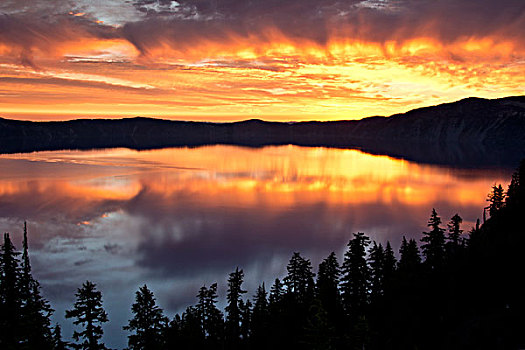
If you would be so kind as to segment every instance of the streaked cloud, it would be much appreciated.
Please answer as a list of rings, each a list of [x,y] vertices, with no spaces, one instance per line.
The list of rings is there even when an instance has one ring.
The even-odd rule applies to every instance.
[[[32,1],[3,1],[0,5],[0,93],[10,98],[0,101],[0,114],[7,116],[49,114],[102,115],[116,116],[143,115],[209,119],[243,119],[254,116],[281,120],[353,118],[379,114],[386,115],[416,107],[450,101],[469,96],[492,97],[520,94],[525,90],[525,4],[519,0],[434,0],[369,0],[365,1],[317,0],[258,0],[246,1],[224,0],[170,0],[102,1],[72,0]],[[71,80],[77,81],[79,89],[75,95],[67,88],[72,86]],[[54,98],[41,109],[42,99],[51,94]],[[30,91],[22,86],[34,86]]]

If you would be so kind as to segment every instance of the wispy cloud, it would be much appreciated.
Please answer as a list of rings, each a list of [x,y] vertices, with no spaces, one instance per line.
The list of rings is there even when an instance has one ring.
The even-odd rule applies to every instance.
[[[491,97],[523,93],[525,84],[525,2],[518,0],[417,0],[369,0],[365,1],[315,0],[256,0],[250,1],[218,0],[183,0],[89,1],[85,0],[17,1],[6,0],[0,4],[0,61],[3,78],[0,88],[8,99],[0,102],[0,113],[55,113],[66,110],[85,114],[126,115],[133,114],[210,118],[222,116],[238,119],[246,115],[280,119],[323,118],[353,118],[376,114],[388,114],[427,104],[434,104],[473,95]],[[67,90],[75,85],[76,93]]]

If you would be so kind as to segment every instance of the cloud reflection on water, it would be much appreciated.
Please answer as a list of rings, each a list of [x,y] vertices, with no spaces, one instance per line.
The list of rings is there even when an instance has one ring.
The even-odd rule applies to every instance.
[[[459,170],[420,165],[383,156],[373,156],[354,150],[346,150],[289,146],[252,149],[229,146],[210,146],[137,152],[123,149],[96,151],[45,152],[0,156],[0,229],[12,232],[19,243],[23,219],[28,219],[34,269],[43,286],[45,293],[57,310],[56,319],[62,321],[63,309],[72,304],[74,291],[86,279],[95,280],[103,291],[111,322],[106,333],[108,346],[122,346],[124,339],[120,328],[128,317],[134,291],[140,284],[148,283],[169,315],[193,302],[197,290],[203,283],[222,282],[222,289],[228,273],[238,266],[245,269],[247,289],[252,293],[259,282],[264,280],[269,285],[274,278],[281,275],[292,252],[299,251],[315,265],[332,250],[341,255],[352,232],[363,231],[378,241],[391,240],[396,251],[402,234],[417,237],[423,229],[433,206],[446,222],[457,211],[464,217],[466,231],[481,214],[487,193],[494,182],[507,182],[510,174],[507,170]]]

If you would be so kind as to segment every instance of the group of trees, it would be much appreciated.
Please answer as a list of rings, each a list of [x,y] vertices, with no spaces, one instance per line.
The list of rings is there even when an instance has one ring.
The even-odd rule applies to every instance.
[[[363,233],[354,234],[340,263],[333,251],[321,262],[315,275],[311,261],[295,252],[288,263],[286,277],[275,279],[269,290],[262,282],[251,298],[243,288],[244,272],[238,268],[228,276],[225,312],[218,308],[217,283],[199,289],[196,303],[171,319],[167,318],[146,285],[138,289],[132,309],[133,316],[123,328],[129,332],[128,345],[130,349],[263,349],[278,348],[325,349],[512,349],[525,345],[524,329],[525,291],[522,285],[524,262],[521,254],[525,243],[522,217],[525,212],[525,161],[513,176],[506,195],[500,186],[494,186],[488,199],[490,218],[482,225],[477,224],[467,235],[461,230],[462,218],[457,214],[452,217],[445,229],[437,212],[433,208],[428,223],[428,230],[422,234],[420,246],[415,239],[403,238],[397,258],[389,242],[385,244],[373,242]],[[49,319],[52,310],[40,294],[38,282],[32,278],[27,246],[27,231],[25,228],[22,258],[5,233],[0,258],[0,349],[63,349],[69,346],[81,349],[105,349],[101,341],[103,323],[107,321],[100,292],[89,280],[78,289],[74,306],[65,315],[83,330],[74,332],[75,345],[61,341],[60,326],[51,327]]]

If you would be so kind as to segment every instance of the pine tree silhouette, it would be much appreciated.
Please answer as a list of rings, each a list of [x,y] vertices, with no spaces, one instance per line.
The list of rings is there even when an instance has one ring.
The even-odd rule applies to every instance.
[[[240,328],[241,326],[241,310],[240,306],[242,301],[242,294],[246,293],[246,291],[242,289],[242,285],[244,276],[243,270],[241,270],[237,267],[234,272],[230,273],[228,281],[227,300],[228,303],[225,309],[226,313],[226,320],[225,324],[226,328],[226,338],[229,348],[235,349],[239,347],[239,342],[241,334]]]
[[[15,349],[19,349],[19,344],[23,334],[21,318],[21,306],[22,302],[20,297],[19,284],[20,274],[19,257],[20,253],[16,249],[11,240],[9,233],[4,233],[4,241],[0,249],[0,348],[8,350]]]
[[[422,244],[421,248],[423,252],[423,256],[425,257],[425,265],[431,270],[435,270],[439,269],[443,266],[445,255],[445,242],[444,229],[440,227],[441,221],[435,209],[433,209],[429,220],[427,226],[432,229],[428,232],[423,232],[423,236],[420,240],[425,244]]]
[[[74,319],[73,324],[82,326],[85,329],[79,332],[74,330],[73,337],[78,343],[74,346],[80,349],[91,350],[106,349],[105,345],[99,342],[103,334],[102,324],[108,321],[108,317],[102,305],[102,296],[101,292],[97,290],[96,285],[90,281],[86,281],[77,291],[75,304],[71,310],[66,310],[65,317]]]
[[[368,302],[368,293],[370,285],[370,269],[367,263],[366,254],[366,248],[370,243],[370,239],[363,233],[360,232],[355,234],[348,244],[348,249],[345,253],[342,268],[342,276],[341,280],[342,288],[342,293],[345,310],[354,320],[363,315]]]
[[[251,322],[251,340],[250,344],[252,348],[259,349],[265,349],[267,345],[269,333],[269,318],[270,314],[267,293],[263,282],[257,289],[253,299],[253,308]]]
[[[331,252],[328,257],[323,260],[319,265],[316,287],[317,289],[317,297],[319,300],[321,306],[326,313],[329,320],[334,323],[339,322],[341,313],[342,303],[339,287],[339,282],[341,273],[341,269],[336,256],[335,252]]]
[[[41,296],[39,282],[33,278],[31,270],[29,255],[27,231],[27,225],[24,221],[23,246],[23,250],[21,266],[21,274],[19,282],[19,286],[21,302],[21,323],[24,330],[24,335],[22,338],[20,348],[35,349],[51,349],[53,345],[50,317],[54,310],[50,306],[48,301]]]
[[[223,341],[224,327],[223,313],[216,306],[218,297],[217,292],[217,283],[213,283],[208,289],[206,286],[201,287],[197,296],[198,300],[198,304],[195,306],[198,312],[202,331],[205,336],[206,343],[210,346],[217,346]]]
[[[132,306],[133,318],[129,320],[128,324],[122,328],[135,333],[128,336],[128,344],[129,348],[134,350],[159,349],[164,349],[164,331],[169,320],[164,316],[161,308],[157,306],[155,298],[152,292],[144,284],[136,293],[135,303]]]

